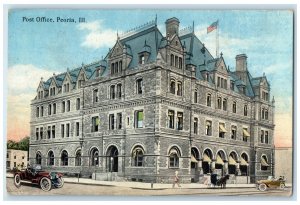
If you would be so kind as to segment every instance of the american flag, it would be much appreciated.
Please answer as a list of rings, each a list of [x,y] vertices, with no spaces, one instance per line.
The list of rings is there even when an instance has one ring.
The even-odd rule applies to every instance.
[[[217,29],[218,25],[218,21],[217,21],[213,23],[208,27],[207,28],[207,33],[209,33],[216,29]]]

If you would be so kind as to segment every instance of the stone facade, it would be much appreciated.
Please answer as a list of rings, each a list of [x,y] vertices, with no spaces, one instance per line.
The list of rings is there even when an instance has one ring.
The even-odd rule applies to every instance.
[[[232,182],[249,182],[273,174],[274,164],[273,160],[274,142],[273,138],[274,126],[274,100],[270,102],[270,86],[265,76],[254,78],[250,75],[247,65],[247,55],[237,55],[236,71],[231,71],[227,68],[223,57],[213,58],[201,42],[192,31],[183,35],[178,31],[179,21],[176,17],[166,21],[167,35],[163,36],[157,28],[156,21],[146,24],[145,28],[118,38],[116,43],[105,59],[78,68],[52,77],[46,81],[41,79],[36,98],[31,103],[31,121],[30,160],[31,164],[41,164],[46,169],[57,170],[71,174],[80,174],[102,180],[120,180],[172,182],[175,171],[179,171],[182,182],[203,182],[205,174],[216,172],[220,175],[230,174]]]

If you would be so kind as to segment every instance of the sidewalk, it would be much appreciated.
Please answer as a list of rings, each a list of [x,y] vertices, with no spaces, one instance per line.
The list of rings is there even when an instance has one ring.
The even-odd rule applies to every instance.
[[[81,184],[92,185],[105,186],[126,187],[136,189],[146,189],[144,190],[151,189],[161,190],[164,189],[172,189],[172,184],[167,184],[153,183],[153,185],[150,184],[152,183],[138,182],[129,182],[123,181],[125,182],[107,181],[99,181],[92,179],[80,178],[76,178],[68,177],[64,177],[65,184],[66,183]],[[196,183],[191,183],[189,184],[181,184],[181,189],[207,189],[208,187],[207,185]],[[253,188],[257,185],[253,184],[228,184],[227,183],[226,188]],[[12,178],[14,174],[8,173],[6,175],[7,178]],[[291,184],[286,184],[287,187],[291,187]],[[178,188],[177,184],[175,187]]]

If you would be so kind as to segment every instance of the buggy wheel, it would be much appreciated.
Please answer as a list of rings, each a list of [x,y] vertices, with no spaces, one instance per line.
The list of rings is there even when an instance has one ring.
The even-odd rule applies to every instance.
[[[17,188],[19,188],[21,185],[21,179],[19,174],[15,174],[14,179],[14,183]]]
[[[280,189],[284,190],[283,189],[285,188],[285,184],[283,183],[280,184]]]
[[[51,180],[49,178],[45,177],[43,177],[40,181],[40,186],[43,191],[50,191],[51,189]]]
[[[260,184],[258,188],[259,188],[260,191],[265,191],[267,188],[266,184]]]

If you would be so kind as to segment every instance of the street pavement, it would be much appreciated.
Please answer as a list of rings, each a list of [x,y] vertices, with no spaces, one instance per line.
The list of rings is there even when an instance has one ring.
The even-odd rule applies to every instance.
[[[292,192],[291,187],[287,187],[285,190],[273,189],[263,192],[257,190],[254,184],[228,184],[226,189],[214,188],[209,188],[205,185],[196,183],[186,184],[181,184],[181,188],[176,185],[174,189],[171,184],[153,184],[153,188],[151,188],[151,183],[133,182],[120,182],[98,181],[91,179],[79,179],[79,183],[77,178],[65,178],[65,185],[59,189],[53,189],[49,192],[45,192],[40,189],[39,186],[24,182],[20,188],[15,187],[14,185],[12,176],[7,176],[6,181],[6,185],[8,195],[21,195],[25,196],[34,195],[42,196],[47,195],[62,195],[85,196],[161,196],[212,196],[283,196],[291,196]]]

